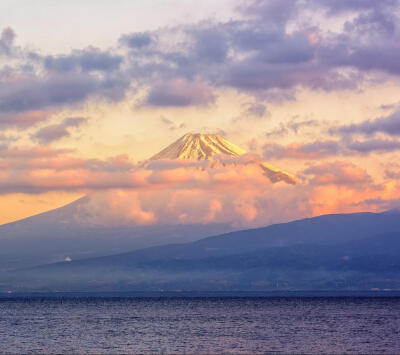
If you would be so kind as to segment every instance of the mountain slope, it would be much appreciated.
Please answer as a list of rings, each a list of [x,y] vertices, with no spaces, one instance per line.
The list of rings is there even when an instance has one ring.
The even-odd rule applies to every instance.
[[[94,223],[90,223],[92,216],[90,195],[62,207],[21,220],[0,226],[0,271],[8,269],[27,267],[40,264],[60,261],[66,258],[79,259],[115,253],[169,243],[179,243],[193,241],[211,235],[233,230],[234,228],[227,224],[147,225],[117,225],[108,226]]]
[[[400,252],[400,213],[363,214],[333,215],[323,216],[251,230],[230,233],[185,244],[160,246],[126,253],[83,260],[46,265],[18,274],[13,274],[12,278],[29,277],[31,281],[27,282],[33,289],[42,287],[81,290],[93,289],[112,290],[118,289],[155,290],[160,287],[164,289],[206,290],[216,290],[283,289],[326,289],[330,287],[341,289],[359,289],[400,287],[398,256]]]
[[[201,239],[193,242],[176,245],[166,245],[143,249],[121,254],[79,261],[72,263],[65,264],[66,266],[74,264],[97,262],[113,265],[120,263],[145,263],[151,261],[174,259],[195,259],[236,254],[246,252],[250,252],[268,248],[285,247],[304,244],[312,245],[331,246],[369,238],[383,234],[400,233],[400,213],[386,213],[364,213],[333,215],[326,215],[285,223],[277,224],[261,228],[238,231]]]

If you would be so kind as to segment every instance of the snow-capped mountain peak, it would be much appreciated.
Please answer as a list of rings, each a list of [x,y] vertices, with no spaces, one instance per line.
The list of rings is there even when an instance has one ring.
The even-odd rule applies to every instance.
[[[183,136],[157,154],[150,158],[150,160],[169,159],[181,159],[204,160],[211,160],[214,155],[219,154],[223,154],[235,157],[246,153],[245,151],[230,142],[220,135],[216,134],[210,134],[188,133]]]
[[[232,143],[225,138],[218,134],[187,133],[177,140],[149,159],[151,161],[165,159],[213,160],[215,155],[225,155],[231,157],[237,157],[248,152]],[[284,181],[290,184],[296,184],[296,178],[291,174],[283,171],[265,162],[260,162],[259,164],[268,178],[273,182]]]

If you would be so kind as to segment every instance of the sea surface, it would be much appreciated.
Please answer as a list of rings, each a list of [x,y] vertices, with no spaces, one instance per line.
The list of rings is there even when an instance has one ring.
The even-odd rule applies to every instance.
[[[400,353],[400,297],[182,297],[124,297],[102,298],[82,297],[36,298],[0,298],[0,353],[16,354],[27,353],[80,353],[84,354],[149,353],[300,353],[331,354],[344,353],[393,354]]]

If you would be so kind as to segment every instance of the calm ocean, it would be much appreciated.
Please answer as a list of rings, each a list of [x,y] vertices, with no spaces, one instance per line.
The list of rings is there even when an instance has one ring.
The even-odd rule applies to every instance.
[[[400,298],[396,297],[207,297],[122,298],[26,298],[0,299],[0,353],[94,353],[258,353],[369,353],[400,353]]]

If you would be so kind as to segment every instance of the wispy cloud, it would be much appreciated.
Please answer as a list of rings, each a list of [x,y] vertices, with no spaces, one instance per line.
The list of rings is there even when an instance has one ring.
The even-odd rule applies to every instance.
[[[64,119],[61,123],[45,126],[38,130],[32,137],[33,139],[38,141],[42,144],[47,144],[60,139],[70,136],[70,128],[76,128],[88,121],[87,118],[81,117],[70,117]]]

